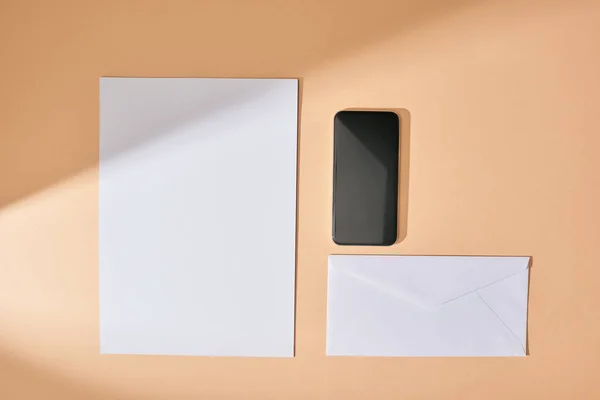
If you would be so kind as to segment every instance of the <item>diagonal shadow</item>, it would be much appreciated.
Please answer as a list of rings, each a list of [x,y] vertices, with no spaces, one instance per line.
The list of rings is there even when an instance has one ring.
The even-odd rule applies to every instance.
[[[203,12],[201,16],[176,7],[172,11],[181,21],[176,27],[186,27],[195,33],[162,47],[164,34],[152,24],[147,25],[147,19],[164,12],[149,5],[134,15],[110,15],[95,24],[107,24],[113,30],[137,25],[142,38],[150,41],[160,33],[156,51],[182,52],[190,62],[164,69],[148,67],[125,68],[123,60],[93,58],[94,62],[76,70],[57,59],[45,64],[44,74],[27,75],[33,67],[5,71],[12,81],[26,80],[27,85],[8,89],[3,96],[11,96],[7,112],[25,107],[38,116],[23,125],[16,115],[13,129],[4,131],[0,145],[0,209],[98,164],[98,76],[247,77],[274,77],[305,76],[324,65],[360,52],[365,48],[387,37],[404,33],[427,21],[469,5],[478,0],[376,0],[368,5],[357,1],[328,0],[322,1],[270,3],[269,12],[248,2],[211,2],[203,5]],[[110,151],[119,154],[143,143],[147,137],[158,137],[177,121],[160,121],[149,135],[133,135]],[[192,118],[200,108],[209,113],[223,103],[244,100],[244,91],[207,103],[190,104],[182,110],[181,121]],[[93,47],[80,49],[72,36],[65,36],[62,41],[51,45],[75,52],[90,52],[96,57],[104,51]],[[117,43],[127,51],[135,53],[140,45],[139,36],[125,36]],[[90,25],[91,32],[77,25],[77,37],[95,36],[94,25]],[[201,50],[201,56],[192,56],[185,44]],[[5,24],[3,29],[18,30],[18,25]],[[52,101],[45,100],[45,93],[52,93]],[[83,11],[73,8],[71,15]]]
[[[125,399],[128,397],[121,394],[110,393],[102,389],[81,384],[72,379],[56,374],[20,360],[0,350],[0,398],[5,400],[59,398],[63,400],[78,400],[85,399],[94,400]]]
[[[126,9],[111,13],[102,11],[105,6],[69,4],[69,13],[54,13],[56,25],[67,25],[62,36],[37,29],[34,42],[18,34],[24,22],[35,25],[36,14],[43,15],[49,8],[60,9],[58,5],[41,4],[35,14],[28,10],[19,16],[16,4],[5,7],[1,13],[0,33],[17,33],[0,35],[0,40],[18,40],[23,44],[5,49],[7,62],[1,67],[5,81],[0,112],[0,210],[88,169],[98,166],[98,80],[99,76],[248,77],[274,77],[307,76],[324,65],[357,54],[386,38],[407,32],[423,23],[478,1],[474,0],[376,0],[369,3],[339,0],[271,2],[267,11],[253,2],[226,1],[202,2],[202,12],[187,12],[182,3],[173,5],[165,19],[176,17],[183,20],[174,27],[180,34],[168,35],[156,22],[165,9],[149,3],[139,10]],[[87,387],[0,352],[0,398],[44,398],[48,395],[67,399],[111,399],[111,395],[98,388]],[[112,156],[118,156],[145,144],[145,137],[156,139],[190,120],[202,117],[198,109],[210,112],[231,103],[248,101],[243,92],[234,92],[208,103],[191,104],[176,117],[168,120],[157,120],[151,134],[129,137],[107,151]],[[84,8],[92,8],[82,21],[97,12],[105,19],[89,21],[88,28],[67,18],[78,19]],[[78,54],[68,60],[61,56]],[[49,48],[48,56],[41,48]],[[195,51],[199,56],[187,56]]]
[[[118,156],[137,147],[153,141],[165,135],[170,135],[176,132],[182,127],[221,114],[225,114],[231,109],[252,101],[268,93],[271,89],[268,85],[270,79],[252,80],[240,79],[235,82],[227,81],[218,82],[214,80],[203,82],[202,91],[189,90],[188,95],[181,97],[174,96],[172,92],[185,89],[187,84],[185,78],[153,79],[148,86],[148,79],[140,78],[118,83],[127,86],[127,94],[120,98],[112,95],[111,100],[118,104],[110,104],[112,116],[122,124],[117,127],[111,127],[118,129],[118,134],[111,135],[110,140],[103,142],[100,137],[100,158],[104,161]],[[153,99],[151,103],[130,102],[128,97],[133,91]],[[101,78],[100,85],[102,98],[103,88],[107,91],[118,78]],[[143,118],[129,118],[130,115],[143,115]],[[100,110],[101,114],[108,111]]]

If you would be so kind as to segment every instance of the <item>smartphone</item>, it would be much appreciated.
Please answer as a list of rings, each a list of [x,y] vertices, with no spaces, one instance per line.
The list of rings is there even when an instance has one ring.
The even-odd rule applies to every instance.
[[[339,111],[334,118],[334,161],[333,184],[333,241],[339,245],[367,245],[388,246],[396,243],[398,228],[398,177],[400,133],[400,120],[398,115],[391,111]]]

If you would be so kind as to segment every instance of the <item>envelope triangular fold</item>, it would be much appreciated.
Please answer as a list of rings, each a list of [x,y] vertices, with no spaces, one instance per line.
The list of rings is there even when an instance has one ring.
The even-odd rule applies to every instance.
[[[400,256],[333,255],[329,259],[327,334],[327,355],[364,356],[525,356],[526,350],[527,293],[529,257]]]

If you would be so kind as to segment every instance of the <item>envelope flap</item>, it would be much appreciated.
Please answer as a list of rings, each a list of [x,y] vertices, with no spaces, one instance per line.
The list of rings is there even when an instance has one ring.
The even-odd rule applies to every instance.
[[[459,256],[376,256],[334,255],[329,258],[330,267],[340,272],[349,274],[370,284],[378,289],[416,304],[427,307],[437,306],[451,301],[476,290],[490,285],[529,268],[529,257],[481,257]]]

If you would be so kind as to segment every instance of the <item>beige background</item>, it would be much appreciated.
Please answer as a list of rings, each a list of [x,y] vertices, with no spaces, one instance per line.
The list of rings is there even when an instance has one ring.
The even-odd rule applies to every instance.
[[[600,1],[392,0],[86,1],[0,1],[0,398],[5,399],[562,399],[595,399],[600,397],[600,207],[600,117]],[[98,77],[103,76],[187,76],[302,77],[299,179],[296,359],[219,359],[187,357],[105,356],[98,355],[97,223]],[[530,255],[534,258],[530,284],[529,357],[522,359],[423,359],[325,358],[326,255],[343,251],[406,254]],[[404,108],[410,112],[410,163],[406,239],[391,248],[339,248],[330,241],[331,215],[332,115],[345,107]]]

